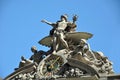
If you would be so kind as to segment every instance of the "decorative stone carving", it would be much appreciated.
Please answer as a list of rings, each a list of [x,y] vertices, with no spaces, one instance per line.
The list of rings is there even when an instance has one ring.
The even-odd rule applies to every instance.
[[[54,29],[50,30],[50,34],[46,37],[39,41],[39,44],[46,46],[50,48],[51,49],[46,52],[41,50],[38,51],[36,47],[34,46],[31,47],[31,50],[33,54],[29,59],[25,59],[24,57],[21,57],[22,61],[20,63],[19,67],[11,74],[6,77],[5,80],[46,80],[44,79],[51,80],[64,80],[69,78],[71,80],[75,78],[77,79],[75,80],[98,80],[100,79],[102,75],[110,75],[114,74],[114,72],[112,66],[112,62],[108,60],[108,58],[104,56],[102,52],[94,51],[91,49],[89,43],[86,41],[89,39],[93,36],[91,33],[85,32],[77,32],[75,31],[76,27],[77,26],[75,22],[76,22],[78,17],[76,16],[77,15],[73,16],[73,21],[71,22],[67,20],[67,15],[61,15],[60,20],[55,23],[52,23],[45,20],[42,20],[42,22],[46,23],[52,26],[53,28]]]

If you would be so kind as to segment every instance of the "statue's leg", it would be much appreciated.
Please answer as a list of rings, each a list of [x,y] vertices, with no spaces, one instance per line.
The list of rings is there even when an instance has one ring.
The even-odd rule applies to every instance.
[[[66,49],[69,49],[67,42],[64,40],[64,34],[62,33],[60,33],[60,41],[62,42],[63,46],[65,46]]]
[[[58,36],[56,39],[56,52],[58,50],[59,46],[59,41],[60,43]]]
[[[56,36],[53,36],[53,53],[56,53],[56,43],[57,39]]]

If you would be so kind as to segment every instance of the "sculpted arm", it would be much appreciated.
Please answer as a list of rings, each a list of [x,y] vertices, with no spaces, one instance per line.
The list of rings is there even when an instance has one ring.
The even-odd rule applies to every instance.
[[[68,26],[71,28],[76,28],[76,26],[77,26],[75,22],[77,21],[78,17],[77,15],[74,15],[72,19],[73,21],[72,22],[68,22]]]
[[[45,23],[54,27],[56,26],[56,24],[51,22],[49,22],[46,20],[41,20],[41,22]]]
[[[73,17],[73,24],[75,24],[76,20],[77,22],[78,17],[79,16],[75,15]]]

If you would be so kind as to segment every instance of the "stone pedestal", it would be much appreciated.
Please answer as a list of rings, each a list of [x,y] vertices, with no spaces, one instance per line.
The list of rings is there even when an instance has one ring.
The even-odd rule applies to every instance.
[[[109,75],[107,76],[102,76],[99,78],[96,76],[90,77],[84,76],[86,77],[76,78],[60,78],[55,80],[120,80],[120,75]]]

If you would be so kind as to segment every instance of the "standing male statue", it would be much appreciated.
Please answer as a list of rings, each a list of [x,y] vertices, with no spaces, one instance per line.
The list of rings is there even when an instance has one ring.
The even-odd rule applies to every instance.
[[[63,43],[61,44],[67,49],[69,49],[67,42],[64,40],[65,36],[66,35],[64,35],[67,30],[66,29],[70,23],[70,22],[67,21],[67,15],[61,15],[60,19],[61,20],[56,22],[56,23],[49,22],[45,20],[40,21],[46,23],[47,23],[47,24],[52,26],[53,28],[51,33],[53,34],[53,51],[54,49],[53,53],[56,53],[57,48],[58,50],[59,43]],[[75,27],[76,27],[76,26],[75,25]]]
[[[52,26],[54,30],[53,35],[53,51],[54,49],[53,53],[56,53],[56,51],[58,48],[60,41],[63,45],[63,47],[64,45],[66,49],[68,49],[68,45],[66,41],[64,39],[65,35],[64,37],[65,30],[67,26],[68,22],[67,21],[67,15],[61,15],[61,20],[56,22],[56,23],[49,22],[45,20],[42,20],[42,22],[47,23],[47,24]]]

